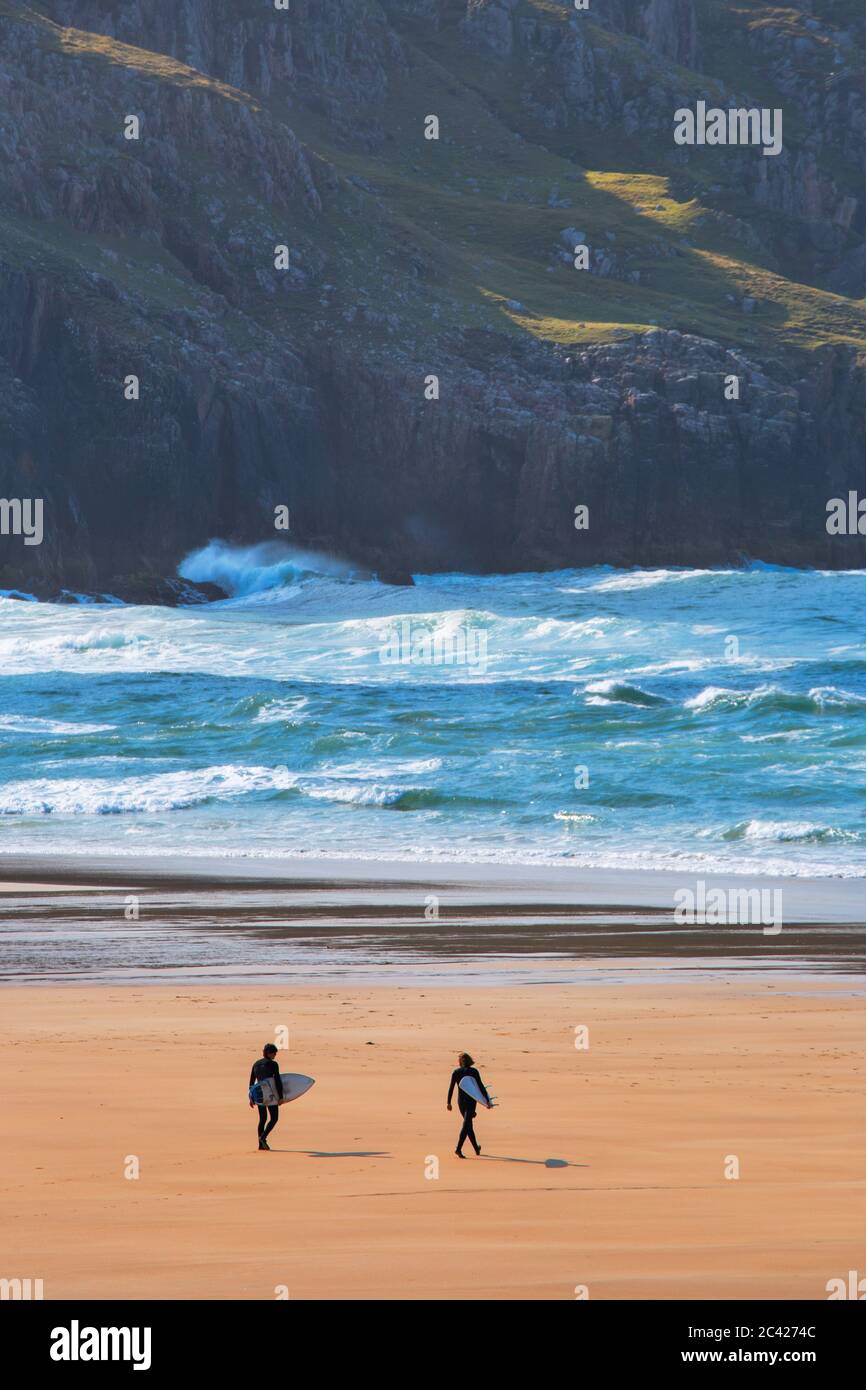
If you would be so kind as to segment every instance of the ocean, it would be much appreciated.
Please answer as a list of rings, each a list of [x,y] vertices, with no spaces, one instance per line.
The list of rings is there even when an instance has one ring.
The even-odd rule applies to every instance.
[[[301,857],[651,868],[853,877],[866,874],[866,572],[801,572],[764,566],[732,570],[578,570],[544,574],[419,576],[414,588],[390,587],[299,552],[263,547],[235,550],[216,543],[188,558],[181,572],[221,583],[233,596],[224,603],[176,610],[88,604],[46,605],[0,596],[0,851],[7,854]]]

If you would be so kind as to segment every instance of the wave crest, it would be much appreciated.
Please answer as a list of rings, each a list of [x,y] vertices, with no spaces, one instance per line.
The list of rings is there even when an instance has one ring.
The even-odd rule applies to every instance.
[[[232,597],[243,597],[289,586],[309,576],[347,578],[352,574],[351,567],[338,559],[302,550],[276,540],[245,547],[232,545],[220,540],[215,540],[184,558],[178,570],[179,576],[197,583],[215,583]]]
[[[684,707],[697,713],[744,709],[783,713],[810,714],[822,713],[828,710],[862,710],[866,705],[866,699],[833,686],[815,687],[806,692],[787,691],[776,685],[764,685],[750,691],[710,685],[683,703]]]
[[[723,833],[722,838],[727,841],[760,841],[778,843],[825,843],[835,841],[856,842],[862,837],[856,832],[810,822],[769,821],[753,819],[740,822]]]
[[[609,703],[623,703],[646,707],[656,707],[667,703],[662,697],[650,694],[638,686],[612,679],[606,679],[589,683],[583,692],[589,697],[587,703],[593,705]]]
[[[252,793],[273,793],[293,789],[298,778],[285,767],[272,768],[230,765],[130,777],[121,781],[88,778],[38,779],[10,783],[0,790],[0,816],[82,815],[107,815],[140,812],[157,813],[189,808],[212,800],[230,801]]]

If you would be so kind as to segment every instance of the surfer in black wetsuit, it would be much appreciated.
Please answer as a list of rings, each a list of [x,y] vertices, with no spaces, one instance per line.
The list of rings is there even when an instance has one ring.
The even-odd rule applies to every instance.
[[[279,1069],[276,1061],[277,1049],[274,1044],[268,1043],[263,1048],[263,1056],[254,1062],[251,1071],[249,1085],[251,1087],[266,1079],[273,1079],[278,1096],[282,1099],[283,1092]],[[266,1106],[261,1104],[257,1106],[259,1114],[258,1129],[258,1150],[269,1150],[267,1136],[277,1124],[279,1117],[279,1107],[275,1105]],[[251,1097],[250,1102],[251,1109],[255,1103]]]
[[[463,1119],[463,1123],[455,1152],[458,1157],[463,1158],[462,1147],[468,1137],[477,1157],[481,1152],[474,1131],[473,1123],[477,1110],[476,1101],[459,1088],[459,1082],[465,1078],[470,1078],[475,1081],[485,1099],[489,1102],[489,1095],[474,1064],[473,1058],[467,1053],[460,1053],[458,1059],[459,1066],[452,1074],[448,1092],[447,1107],[448,1111],[452,1110],[452,1096],[456,1086],[458,1090],[458,1106]]]

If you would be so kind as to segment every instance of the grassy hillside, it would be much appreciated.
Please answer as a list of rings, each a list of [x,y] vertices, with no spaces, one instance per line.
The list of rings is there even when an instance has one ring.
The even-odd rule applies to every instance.
[[[341,342],[365,352],[387,351],[394,330],[377,323],[377,314],[399,316],[401,349],[421,357],[432,339],[456,329],[479,327],[566,344],[597,341],[662,325],[763,353],[804,352],[836,342],[866,347],[866,303],[807,284],[766,249],[780,214],[714,196],[712,155],[690,162],[687,175],[669,170],[669,146],[657,138],[625,139],[621,129],[573,126],[556,132],[537,126],[515,95],[532,74],[521,72],[519,55],[508,65],[482,62],[461,38],[458,10],[438,31],[406,21],[401,36],[411,62],[410,73],[391,75],[381,151],[372,152],[348,144],[327,122],[277,87],[267,97],[244,92],[172,59],[101,36],[58,27],[31,8],[0,0],[0,15],[28,28],[28,41],[57,55],[63,81],[85,90],[92,82],[110,92],[113,72],[147,88],[173,89],[191,105],[233,108],[272,133],[291,130],[302,140],[314,170],[324,160],[340,177],[323,181],[321,214],[313,219],[297,201],[270,205],[253,179],[227,175],[197,149],[194,133],[178,142],[187,221],[206,239],[212,234],[215,203],[223,231],[241,232],[250,249],[226,255],[243,288],[243,314],[235,314],[240,337],[249,319],[298,341],[339,328]],[[56,221],[6,214],[0,217],[0,250],[9,264],[27,263],[68,276],[76,292],[93,295],[87,277],[106,275],[124,291],[159,310],[204,311],[211,297],[166,248],[134,231],[105,236]],[[801,26],[800,12],[747,0],[735,5],[700,4],[711,69],[720,81],[679,70],[674,75],[695,98],[722,94],[725,81],[791,110],[790,138],[796,138],[796,115],[739,37],[742,26]],[[56,130],[56,150],[40,150],[42,161],[69,169],[149,159],[148,147],[125,145],[114,129],[75,127]],[[259,291],[256,262],[270,254],[269,232],[318,262],[323,272],[286,298]],[[562,231],[572,226],[640,277],[638,283],[579,272],[565,258]],[[586,23],[593,42],[622,64],[625,100],[637,61],[646,81],[672,69],[636,41]],[[523,7],[559,25],[567,13],[551,0],[522,0]],[[423,139],[424,118],[434,112],[442,124],[438,142]],[[96,310],[122,318],[125,308],[105,302]],[[744,313],[743,298],[755,301],[754,312]]]
[[[806,351],[831,343],[866,345],[866,303],[823,291],[780,272],[766,251],[746,249],[702,195],[714,176],[710,157],[685,180],[646,167],[664,162],[650,140],[636,150],[617,133],[587,132],[580,152],[595,163],[586,167],[566,151],[570,137],[534,130],[514,102],[515,78],[484,67],[448,28],[422,43],[415,27],[412,78],[394,85],[384,120],[390,134],[382,154],[371,156],[337,145],[321,121],[293,112],[293,128],[343,174],[364,178],[422,252],[436,256],[438,289],[453,300],[449,308],[469,320],[514,326],[541,338],[577,343],[660,325],[762,351],[784,348]],[[639,286],[587,275],[554,258],[561,231],[571,225],[585,233],[590,247],[614,247],[642,277]],[[431,112],[441,117],[440,141],[423,139],[423,118]],[[637,42],[593,29],[601,44],[635,51]],[[549,11],[561,22],[562,11],[542,0],[523,0],[526,5]],[[696,98],[709,96],[706,78],[690,75]],[[745,316],[740,305],[746,295],[759,301],[754,318]],[[548,206],[553,188],[569,207]],[[523,312],[507,308],[509,299],[523,304]],[[775,214],[762,210],[761,221],[773,222]]]

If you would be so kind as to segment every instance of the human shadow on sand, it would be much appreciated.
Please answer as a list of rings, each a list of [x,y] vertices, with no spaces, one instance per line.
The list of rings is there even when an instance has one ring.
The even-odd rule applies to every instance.
[[[579,1164],[559,1158],[533,1159],[482,1153],[479,1157],[488,1161],[498,1161],[502,1162],[535,1164],[549,1168],[565,1168],[588,1167],[588,1164]]]
[[[383,1151],[333,1151],[299,1150],[272,1149],[273,1152],[279,1152],[301,1154],[314,1158],[373,1157],[391,1157],[390,1153]]]

